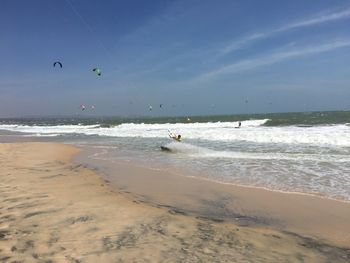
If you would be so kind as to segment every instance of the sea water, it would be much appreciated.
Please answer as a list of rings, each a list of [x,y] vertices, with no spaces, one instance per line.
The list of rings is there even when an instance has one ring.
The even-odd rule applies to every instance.
[[[94,148],[94,153],[91,158],[107,160],[134,160],[146,166],[160,168],[173,167],[216,182],[227,183],[266,188],[273,190],[311,194],[342,200],[350,201],[350,125],[350,112],[314,112],[310,113],[292,113],[249,115],[215,116],[184,117],[160,118],[98,118],[94,117],[76,118],[38,118],[4,119],[0,121],[0,129],[20,133],[24,136],[44,137],[49,140],[63,142],[85,147]],[[169,138],[169,132],[182,135],[183,141],[179,143]],[[160,146],[167,146],[172,151],[166,152],[161,150]],[[239,120],[242,126],[237,129]]]

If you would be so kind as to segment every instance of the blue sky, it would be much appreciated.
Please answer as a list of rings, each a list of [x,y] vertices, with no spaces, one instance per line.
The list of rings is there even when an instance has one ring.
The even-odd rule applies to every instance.
[[[69,115],[80,114],[79,104],[95,105],[95,110],[83,111],[84,115],[186,115],[251,113],[320,110],[350,110],[350,1],[224,1],[185,0],[181,1],[144,1],[32,0],[13,0],[3,2],[0,11],[0,57],[1,61],[0,80],[0,117],[35,115]],[[101,68],[102,76],[98,77],[91,70],[96,67]],[[51,66],[57,60],[63,63],[63,69]],[[153,105],[153,111],[148,111],[149,105]],[[161,102],[164,106],[159,108]]]

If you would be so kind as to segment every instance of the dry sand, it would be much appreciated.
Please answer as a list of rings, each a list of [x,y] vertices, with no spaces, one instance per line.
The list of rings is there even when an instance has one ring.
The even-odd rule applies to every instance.
[[[62,144],[44,143],[18,143],[16,144],[0,144],[0,262],[7,262],[350,262],[350,249],[289,233],[279,231],[264,227],[240,226],[227,222],[217,222],[180,214],[173,210],[158,208],[133,200],[129,196],[113,190],[110,185],[94,172],[81,165],[72,164],[72,157],[78,152],[76,148]]]

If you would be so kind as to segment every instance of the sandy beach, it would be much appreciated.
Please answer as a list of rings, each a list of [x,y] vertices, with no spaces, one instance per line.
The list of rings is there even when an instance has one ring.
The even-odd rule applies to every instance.
[[[208,1],[160,0],[150,1],[36,0],[3,1],[0,10],[1,46],[0,95],[0,263],[290,263],[350,263],[350,29],[350,0],[324,1],[289,0],[285,1],[237,0]]]
[[[233,221],[238,225],[271,226],[280,230],[316,238],[342,246],[350,247],[350,232],[344,230],[350,229],[350,203],[348,202],[330,199],[315,195],[274,191],[261,188],[242,186],[217,182],[206,179],[189,171],[185,172],[169,168],[154,168],[142,165],[134,161],[115,160],[112,162],[88,157],[96,153],[87,150],[76,156],[77,163],[83,163],[91,167],[97,167],[111,184],[115,188],[134,199],[158,207],[167,207],[185,214],[207,218],[214,220]]]
[[[0,262],[194,262],[350,262],[350,245],[346,220],[349,212],[349,204],[338,202],[336,206],[329,200],[317,198],[309,198],[309,202],[303,202],[305,196],[289,195],[272,195],[267,191],[263,193],[255,192],[252,196],[244,198],[244,193],[234,188],[229,191],[235,191],[240,198],[236,205],[236,214],[248,214],[254,208],[260,207],[273,215],[278,215],[282,225],[264,224],[251,222],[245,225],[228,220],[217,220],[188,214],[175,210],[170,206],[153,206],[151,200],[143,200],[118,189],[118,187],[84,165],[78,164],[72,161],[79,149],[69,145],[50,143],[5,143],[0,145]],[[124,166],[115,172],[130,175],[130,182],[134,180],[140,170]],[[311,207],[315,210],[315,206],[326,207],[317,213],[308,213]],[[303,211],[302,217],[295,215],[295,211]],[[314,222],[315,215],[325,216]],[[164,192],[158,192],[158,196],[167,196]],[[296,208],[298,202],[304,205],[300,208]],[[288,231],[281,230],[283,223]],[[328,233],[331,238],[327,238],[322,233]],[[288,201],[290,209],[285,208]],[[130,183],[135,187],[143,187]],[[148,191],[145,184],[144,189]]]

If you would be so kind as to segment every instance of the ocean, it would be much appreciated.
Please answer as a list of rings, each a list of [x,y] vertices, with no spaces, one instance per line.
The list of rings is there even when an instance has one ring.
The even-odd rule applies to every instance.
[[[183,173],[222,183],[258,187],[279,191],[305,193],[350,202],[350,111],[339,111],[337,112],[312,112],[211,116],[153,117],[126,118],[108,117],[90,117],[86,116],[74,117],[0,119],[0,130],[12,132],[21,137],[39,137],[48,141],[62,142],[92,149],[94,153],[91,158],[113,162],[114,160],[135,161],[143,165],[158,169],[175,169]],[[180,143],[169,138],[169,132],[181,134],[183,139]],[[162,151],[160,146],[167,146],[171,151]],[[236,129],[240,120],[242,126]]]

